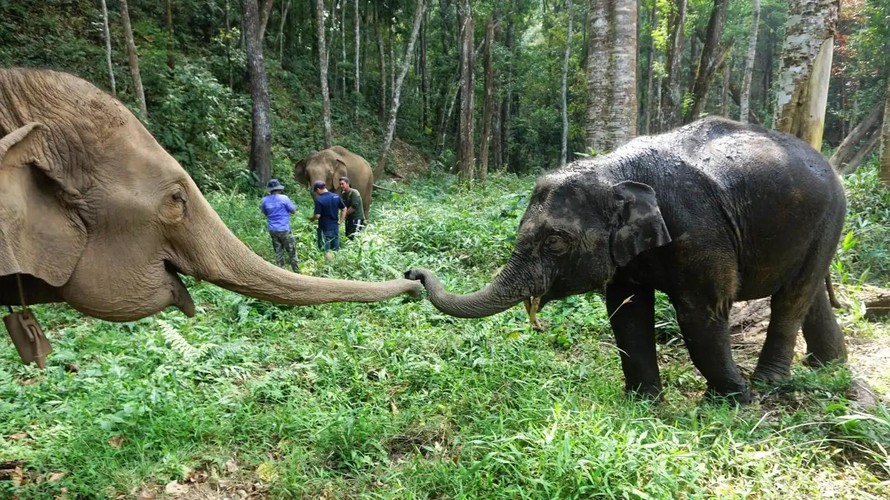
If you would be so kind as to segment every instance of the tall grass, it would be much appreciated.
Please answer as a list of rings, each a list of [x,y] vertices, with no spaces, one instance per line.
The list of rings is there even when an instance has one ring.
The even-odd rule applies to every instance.
[[[171,482],[281,497],[466,498],[752,498],[884,498],[890,495],[890,421],[884,408],[861,412],[844,397],[850,375],[840,368],[815,372],[795,366],[794,379],[757,404],[740,408],[700,402],[704,384],[679,342],[658,346],[666,385],[665,401],[658,405],[625,398],[619,364],[601,299],[592,293],[550,305],[542,313],[550,325],[547,333],[531,331],[520,308],[480,320],[459,320],[441,314],[424,300],[401,298],[375,304],[336,304],[298,308],[282,307],[243,297],[202,282],[189,284],[200,313],[191,320],[172,310],[132,323],[115,324],[84,318],[63,305],[40,306],[38,314],[55,348],[44,371],[21,365],[11,345],[0,350],[0,495],[25,498],[134,496],[143,491],[160,492]],[[314,231],[297,216],[294,229],[303,271],[314,275],[356,279],[388,279],[415,265],[436,269],[450,289],[465,292],[484,286],[508,257],[533,179],[496,175],[484,185],[460,186],[445,176],[416,181],[374,198],[370,227],[328,263],[314,247]],[[273,260],[257,199],[234,193],[214,193],[208,197],[234,232],[260,255]],[[308,193],[290,192],[308,216]],[[672,329],[670,308],[660,308],[660,325]]]

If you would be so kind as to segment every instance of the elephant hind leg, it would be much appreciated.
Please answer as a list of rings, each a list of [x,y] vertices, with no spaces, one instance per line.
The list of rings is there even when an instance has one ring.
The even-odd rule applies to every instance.
[[[786,286],[771,297],[771,313],[765,341],[761,351],[755,371],[752,378],[770,383],[781,382],[790,378],[790,368],[793,358],[797,335],[811,304],[814,293],[814,289],[820,282],[811,280],[809,283]]]
[[[816,295],[805,317],[803,324],[803,332],[807,345],[807,356],[803,362],[810,366],[820,366],[833,361],[845,362],[847,358],[844,336],[838,324],[831,306],[828,295],[826,290],[820,290]]]

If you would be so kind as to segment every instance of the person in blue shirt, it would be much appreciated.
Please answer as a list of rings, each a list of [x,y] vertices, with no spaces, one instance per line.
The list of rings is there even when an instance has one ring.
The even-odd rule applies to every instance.
[[[346,204],[337,194],[328,191],[323,181],[315,181],[312,187],[315,198],[314,214],[309,220],[318,220],[317,241],[319,250],[325,251],[326,260],[332,258],[331,250],[339,250],[340,246],[339,233],[339,225],[346,216]]]
[[[280,267],[284,268],[284,251],[288,254],[291,268],[294,272],[298,271],[299,262],[296,254],[294,242],[290,226],[290,215],[294,213],[296,208],[293,202],[283,192],[285,187],[276,179],[270,179],[267,185],[269,193],[262,199],[261,210],[268,220],[268,227],[276,257],[276,264]]]

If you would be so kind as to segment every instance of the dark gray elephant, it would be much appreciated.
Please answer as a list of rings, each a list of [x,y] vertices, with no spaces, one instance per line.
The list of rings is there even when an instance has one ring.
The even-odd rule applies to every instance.
[[[620,352],[627,390],[656,395],[662,392],[654,339],[654,290],[666,292],[676,310],[678,322],[693,362],[707,381],[709,394],[730,396],[741,402],[750,401],[750,389],[731,356],[728,317],[733,302],[771,296],[772,315],[754,376],[770,383],[788,378],[798,329],[802,326],[808,349],[807,363],[814,365],[846,359],[844,340],[833,313],[825,283],[843,226],[846,204],[842,183],[823,156],[795,137],[718,118],[707,118],[663,135],[639,138],[606,156],[579,161],[539,178],[521,223],[512,257],[492,283],[480,291],[466,295],[449,294],[430,270],[410,269],[405,277],[422,280],[432,303],[441,311],[457,317],[482,317],[501,312],[524,300],[533,319],[538,304],[590,291],[605,292],[607,309]]]

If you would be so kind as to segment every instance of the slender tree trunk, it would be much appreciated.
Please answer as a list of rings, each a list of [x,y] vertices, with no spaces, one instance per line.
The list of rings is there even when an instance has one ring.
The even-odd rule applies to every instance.
[[[359,0],[354,0],[354,32],[355,46],[354,69],[354,89],[356,101],[356,114],[357,114],[359,102],[358,98],[360,94],[360,49],[361,45],[360,40],[360,21]]]
[[[680,124],[680,101],[681,97],[680,88],[680,62],[682,57],[684,36],[683,27],[685,23],[687,7],[687,0],[670,0],[671,10],[667,13],[668,31],[668,43],[666,51],[666,65],[667,75],[662,84],[660,112],[661,116],[659,131],[666,131]]]
[[[842,175],[846,175],[853,172],[866,161],[879,146],[881,141],[881,128],[875,128],[867,136],[848,163],[841,166],[838,171]]]
[[[883,121],[881,132],[881,150],[879,158],[879,177],[886,185],[890,186],[890,79],[888,79],[888,85],[885,94]]]
[[[385,44],[384,40],[385,36],[384,27],[378,16],[378,26],[380,35],[378,38],[379,58],[380,64],[380,98],[379,115],[382,120],[386,115],[387,89],[386,64],[385,49]]]
[[[262,44],[264,39],[267,26],[270,16],[274,0],[258,0],[262,2],[260,6],[260,18],[259,39]]]
[[[172,0],[165,0],[165,20],[168,38],[167,55],[167,65],[170,70],[174,70],[175,66],[174,43],[174,33],[172,13]]]
[[[233,70],[231,53],[232,33],[230,15],[230,8],[229,1],[226,0],[224,9],[225,11],[224,18],[224,22],[226,34],[225,43],[226,41],[226,54],[228,77],[228,86],[230,90],[234,90]]]
[[[739,118],[741,122],[746,123],[750,107],[750,92],[755,58],[758,33],[759,29],[760,7],[760,0],[752,0],[752,21],[751,30],[749,36],[747,53],[745,63],[743,82],[740,99],[740,113]]]
[[[776,101],[774,128],[798,136],[817,150],[821,149],[833,47],[833,40],[838,18],[839,0],[790,0],[784,40]]]
[[[328,85],[328,56],[326,46],[326,39],[324,17],[325,19],[325,11],[324,0],[316,0],[316,16],[317,38],[319,53],[319,70],[323,109],[324,137],[324,150],[333,146],[330,102],[330,95]]]
[[[270,116],[270,101],[267,77],[262,48],[262,41],[260,37],[259,14],[257,4],[254,0],[247,0],[243,2],[244,9],[243,18],[244,32],[246,45],[252,102],[252,131],[249,164],[250,170],[255,173],[261,185],[265,185],[271,176],[271,152],[272,134]]]
[[[649,56],[647,76],[646,99],[645,105],[644,126],[644,133],[649,134],[653,132],[652,125],[653,112],[658,102],[654,97],[656,81],[654,76],[655,70],[655,61],[658,50],[656,44],[656,38],[652,35],[649,51]],[[652,9],[650,17],[650,29],[654,32],[658,23],[658,1],[652,1]]]
[[[705,39],[702,48],[698,64],[695,70],[692,87],[692,102],[684,116],[684,124],[695,120],[704,112],[709,88],[717,69],[722,63],[727,52],[720,42],[723,33],[729,4],[729,0],[713,0],[713,6],[706,31]]]
[[[341,54],[342,68],[340,72],[341,78],[340,80],[341,84],[341,95],[345,96],[347,92],[347,69],[348,65],[347,61],[346,44],[346,33],[345,24],[346,18],[345,14],[346,10],[344,3],[345,0],[339,0],[338,4],[339,6],[341,17],[340,27],[341,41]]]
[[[469,0],[462,0],[460,5],[461,37],[460,49],[461,81],[460,90],[461,103],[458,156],[457,154],[459,176],[465,182],[472,180],[475,174],[474,139],[474,37],[473,18]]]
[[[420,87],[421,93],[421,126],[425,133],[430,128],[429,105],[429,80],[427,64],[427,31],[428,17],[425,9],[424,19],[421,24],[420,39],[419,70],[421,81]]]
[[[724,66],[723,74],[723,78],[721,90],[721,97],[720,101],[721,105],[721,116],[729,118],[729,90],[731,74],[731,63]]]
[[[483,56],[483,61],[485,76],[484,90],[483,113],[481,127],[478,179],[483,181],[487,178],[489,158],[489,149],[490,145],[493,105],[493,99],[494,81],[492,57],[492,47],[494,40],[494,18],[492,13],[486,25],[485,44]]]
[[[502,148],[503,140],[502,136],[501,111],[502,101],[495,98],[495,108],[493,114],[493,121],[492,126],[493,132],[493,136],[491,140],[492,148],[492,155],[494,163],[494,168],[499,169],[503,168],[503,152]]]
[[[278,58],[283,70],[285,68],[283,52],[284,52],[284,28],[285,30],[287,16],[290,4],[290,0],[284,0],[282,3],[282,9],[279,29],[278,40],[279,43]]]
[[[101,0],[101,4],[103,16],[104,28],[104,34],[106,46],[106,60],[108,68],[110,81],[110,88],[112,96],[117,97],[116,90],[116,84],[113,70],[112,57],[109,23],[106,0]]]
[[[565,0],[565,7],[567,18],[567,32],[563,64],[563,70],[561,86],[561,104],[562,128],[560,166],[565,166],[567,162],[568,150],[568,120],[567,103],[568,99],[567,92],[569,67],[571,51],[571,43],[573,32],[572,0]]]
[[[599,152],[608,152],[636,137],[638,112],[636,78],[637,0],[590,0],[591,24],[589,45],[587,75],[588,93],[587,128],[587,146]]]
[[[860,143],[867,137],[871,135],[881,127],[881,117],[884,111],[882,107],[876,106],[872,110],[843,140],[830,158],[829,162],[837,171],[848,171],[847,166],[856,155],[857,152],[862,148]]]
[[[130,70],[134,85],[134,89],[141,113],[144,118],[148,118],[146,103],[139,67],[138,55],[130,20],[127,0],[121,0],[120,5],[121,15],[124,32],[128,50]]]
[[[400,103],[400,94],[403,83],[408,71],[412,64],[414,47],[423,18],[425,6],[423,0],[417,0],[414,20],[411,34],[400,70],[392,90],[393,96],[387,128],[383,146],[378,162],[374,171],[374,177],[378,179],[383,177],[385,170],[385,160],[391,146],[394,137],[397,115]]]

